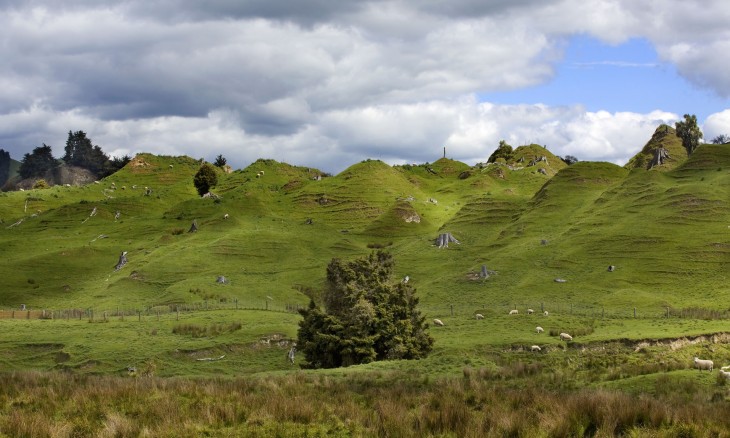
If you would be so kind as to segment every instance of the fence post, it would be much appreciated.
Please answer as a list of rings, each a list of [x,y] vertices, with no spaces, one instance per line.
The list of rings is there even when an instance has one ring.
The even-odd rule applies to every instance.
[[[12,319],[14,319],[15,311],[16,310],[12,310]]]
[[[27,311],[26,319],[30,319],[30,310]]]
[[[605,309],[606,308],[602,307],[602,319],[604,318],[605,314]]]
[[[636,318],[636,308],[635,307],[633,308],[634,318]]]
[[[451,313],[450,311],[452,317],[454,315],[453,308],[453,304],[450,305]]]
[[[541,313],[544,313],[544,302],[541,302]]]
[[[141,321],[141,311],[138,311],[138,316],[140,323]]]
[[[176,321],[179,321],[179,306],[177,306],[176,309]]]
[[[238,309],[238,300],[237,298],[233,301],[235,301],[235,307],[237,311]]]

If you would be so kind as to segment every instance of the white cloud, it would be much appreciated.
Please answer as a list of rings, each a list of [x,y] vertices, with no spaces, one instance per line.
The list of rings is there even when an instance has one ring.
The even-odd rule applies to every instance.
[[[572,154],[583,160],[605,160],[622,163],[642,147],[657,124],[677,117],[661,110],[650,113],[587,111],[581,106],[553,106],[527,102],[523,105],[496,105],[474,99],[475,94],[528,88],[552,80],[567,37],[585,33],[615,45],[630,38],[644,38],[653,43],[662,61],[671,62],[685,79],[720,96],[730,96],[729,59],[721,55],[730,49],[730,10],[722,1],[673,3],[620,0],[423,1],[389,0],[327,2],[312,0],[282,5],[264,0],[200,2],[178,0],[113,2],[80,0],[11,2],[0,3],[0,144],[16,158],[45,142],[60,152],[68,130],[84,130],[111,155],[144,151],[209,158],[223,152],[233,165],[243,166],[261,156],[336,171],[363,158],[381,158],[390,162],[433,161],[445,144],[451,157],[473,163],[487,158],[502,138],[516,146],[530,142],[545,144],[558,155]],[[706,119],[705,131],[726,133],[724,111]]]
[[[702,129],[704,137],[704,141],[710,142],[714,138],[720,135],[730,135],[730,109],[710,115],[702,126]]]

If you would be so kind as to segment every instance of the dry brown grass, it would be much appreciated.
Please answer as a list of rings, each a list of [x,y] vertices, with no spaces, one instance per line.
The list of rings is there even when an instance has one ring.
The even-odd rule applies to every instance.
[[[371,379],[365,377],[337,378],[296,373],[286,376],[257,379],[175,379],[100,377],[34,372],[0,374],[0,434],[16,437],[44,437],[61,438],[81,436],[117,437],[162,436],[293,436],[308,435],[413,437],[430,436],[480,437],[485,436],[679,436],[727,435],[730,430],[727,400],[710,398],[700,390],[688,395],[670,391],[656,396],[634,396],[614,391],[588,389],[563,391],[538,387],[515,388],[473,370],[465,370],[464,378],[438,380],[428,383],[401,375],[387,375]],[[509,368],[505,374],[523,374]]]

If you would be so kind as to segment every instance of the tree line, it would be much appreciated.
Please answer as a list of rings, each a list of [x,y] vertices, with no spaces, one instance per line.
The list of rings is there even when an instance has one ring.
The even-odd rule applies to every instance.
[[[127,155],[120,157],[111,157],[104,152],[100,146],[94,144],[84,131],[69,131],[63,157],[59,160],[54,158],[51,146],[44,144],[33,149],[32,153],[26,153],[21,162],[18,172],[22,179],[44,177],[49,173],[53,173],[60,165],[75,166],[80,167],[88,170],[98,178],[102,178],[111,174],[125,166],[132,159]]]

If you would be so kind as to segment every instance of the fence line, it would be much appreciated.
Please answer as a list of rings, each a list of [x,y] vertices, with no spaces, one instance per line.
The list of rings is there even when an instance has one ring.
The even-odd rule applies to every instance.
[[[519,314],[527,314],[531,308],[536,316],[542,316],[546,310],[552,316],[579,316],[599,319],[603,318],[618,319],[632,318],[641,319],[677,318],[688,319],[730,319],[730,311],[699,308],[676,309],[666,306],[635,306],[627,305],[623,307],[614,306],[607,308],[603,306],[569,302],[511,302],[490,303],[486,301],[482,303],[445,303],[441,305],[420,305],[419,309],[425,316],[442,317],[473,317],[477,312],[486,315],[507,315],[512,310],[518,310]],[[0,319],[19,319],[106,320],[113,318],[121,319],[159,317],[174,314],[178,318],[181,313],[188,313],[221,310],[256,310],[277,312],[296,313],[307,306],[302,304],[276,303],[271,300],[235,300],[225,301],[206,300],[201,302],[172,304],[139,308],[124,308],[120,306],[114,308],[56,309],[0,309]]]
[[[244,302],[237,299],[224,302],[208,300],[194,303],[173,304],[130,309],[119,306],[115,307],[74,309],[0,309],[0,319],[43,319],[52,320],[56,319],[67,320],[75,319],[80,320],[87,319],[91,321],[98,320],[107,320],[111,318],[127,319],[138,318],[160,317],[175,314],[177,318],[182,313],[189,313],[222,310],[257,310],[277,312],[298,313],[299,309],[307,308],[303,305],[287,303],[275,304],[269,300],[253,301],[249,300]]]

